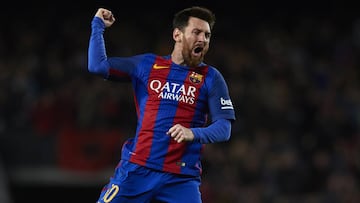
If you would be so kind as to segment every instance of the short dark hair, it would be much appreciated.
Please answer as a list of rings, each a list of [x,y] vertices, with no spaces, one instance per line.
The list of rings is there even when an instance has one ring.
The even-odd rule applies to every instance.
[[[213,12],[207,8],[199,6],[195,6],[187,8],[181,10],[174,15],[173,22],[173,29],[178,28],[181,30],[188,25],[188,21],[190,17],[195,17],[203,20],[208,22],[211,30],[212,30],[216,20],[215,16]]]

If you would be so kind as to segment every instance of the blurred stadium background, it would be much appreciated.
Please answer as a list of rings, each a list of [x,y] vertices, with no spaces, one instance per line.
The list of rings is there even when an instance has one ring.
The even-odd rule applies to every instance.
[[[237,116],[230,142],[206,146],[204,156],[204,170],[202,190],[205,203],[360,203],[359,179],[360,175],[360,60],[360,16],[355,6],[341,4],[335,1],[283,1],[253,2],[199,1],[136,2],[105,1],[75,3],[77,2],[43,2],[38,6],[33,2],[12,2],[0,12],[0,89],[0,203],[38,202],[69,203],[96,202],[101,188],[107,181],[119,159],[122,141],[135,132],[135,115],[130,85],[107,82],[87,73],[87,47],[90,31],[90,22],[97,8],[101,6],[112,9],[118,22],[105,34],[109,55],[129,55],[150,51],[166,55],[172,49],[171,20],[174,12],[189,5],[205,5],[215,11],[217,19],[211,45],[206,61],[220,68],[228,82]]]

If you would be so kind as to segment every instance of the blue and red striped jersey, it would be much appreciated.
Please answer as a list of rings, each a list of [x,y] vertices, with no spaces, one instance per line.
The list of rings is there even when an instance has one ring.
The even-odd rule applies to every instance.
[[[95,17],[92,23],[92,33],[89,48],[89,62],[93,68],[92,72],[101,73],[104,78],[112,80],[121,80],[128,77],[133,85],[137,119],[136,135],[125,142],[122,149],[122,158],[147,167],[171,173],[191,175],[200,175],[202,171],[201,166],[201,157],[203,145],[200,141],[178,143],[166,134],[169,128],[178,123],[189,128],[197,128],[206,126],[210,117],[212,122],[221,119],[235,120],[235,114],[226,83],[220,72],[214,67],[203,63],[196,67],[188,67],[172,63],[170,55],[166,56],[160,56],[150,53],[127,57],[106,57],[103,35],[104,27],[101,20]]]

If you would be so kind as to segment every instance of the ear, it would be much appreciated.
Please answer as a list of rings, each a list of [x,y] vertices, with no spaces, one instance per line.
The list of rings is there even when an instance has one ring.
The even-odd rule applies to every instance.
[[[182,33],[180,29],[176,28],[173,30],[173,38],[175,42],[181,42],[182,37]]]

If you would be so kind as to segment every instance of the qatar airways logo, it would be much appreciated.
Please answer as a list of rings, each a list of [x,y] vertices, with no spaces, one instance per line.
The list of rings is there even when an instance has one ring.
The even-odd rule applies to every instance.
[[[150,89],[157,93],[158,94],[158,98],[172,100],[189,104],[194,104],[195,100],[196,90],[197,90],[194,86],[188,85],[190,86],[185,86],[185,85],[172,82],[167,82],[163,83],[159,80],[152,80],[149,85],[150,85]]]

